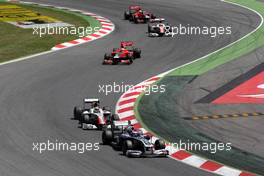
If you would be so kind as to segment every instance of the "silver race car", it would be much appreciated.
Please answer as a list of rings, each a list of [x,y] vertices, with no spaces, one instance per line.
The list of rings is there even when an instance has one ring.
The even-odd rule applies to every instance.
[[[148,24],[148,33],[150,37],[156,37],[171,36],[172,32],[172,29],[170,25],[168,24],[162,23],[160,20],[159,22],[151,23]]]
[[[112,114],[110,108],[106,107],[101,108],[99,99],[89,98],[91,99],[84,99],[83,102],[83,107],[74,107],[73,116],[74,114],[74,119],[78,120],[80,125],[81,125],[82,129],[91,129],[96,128],[100,130],[102,130],[102,128],[113,120],[117,120],[119,119],[117,115],[116,114]]]

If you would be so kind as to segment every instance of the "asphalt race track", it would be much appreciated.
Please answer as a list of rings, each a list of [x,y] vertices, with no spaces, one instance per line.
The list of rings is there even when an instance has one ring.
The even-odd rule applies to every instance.
[[[85,131],[79,128],[76,121],[71,120],[73,106],[81,103],[83,97],[99,97],[104,105],[108,105],[114,108],[116,102],[121,94],[111,94],[106,96],[102,93],[98,93],[98,84],[110,84],[114,81],[120,83],[135,84],[156,74],[191,61],[222,47],[238,39],[253,30],[259,23],[259,17],[251,11],[219,1],[205,0],[143,0],[138,3],[148,10],[166,19],[172,24],[185,24],[209,26],[231,25],[233,35],[225,36],[215,39],[203,36],[184,36],[172,38],[148,38],[146,32],[146,25],[135,25],[123,20],[123,12],[133,1],[103,0],[64,0],[57,2],[50,0],[35,1],[57,5],[65,6],[97,13],[112,20],[116,26],[116,30],[108,36],[90,43],[16,63],[0,66],[0,134],[1,138],[0,149],[0,176],[27,176],[31,175],[38,176],[50,176],[59,175],[63,176],[82,175],[90,176],[111,175],[119,176],[126,175],[149,175],[154,176],[165,175],[213,175],[169,159],[129,159],[121,155],[108,146],[100,146],[100,151],[87,152],[83,154],[77,154],[76,152],[52,151],[40,154],[32,149],[32,142],[45,142],[49,140],[65,142],[101,142],[101,131]],[[142,59],[136,60],[131,66],[105,66],[101,65],[104,53],[119,45],[120,40],[133,40],[142,50]]]

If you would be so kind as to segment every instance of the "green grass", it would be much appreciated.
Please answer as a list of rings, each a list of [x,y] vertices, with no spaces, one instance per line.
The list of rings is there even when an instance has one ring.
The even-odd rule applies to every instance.
[[[38,35],[33,35],[33,29],[23,29],[4,22],[0,22],[0,37],[1,35],[0,42],[0,62],[2,62],[21,57],[46,51],[50,50],[54,45],[79,38],[78,35],[46,35],[40,38]],[[37,5],[33,5],[15,4],[24,8],[37,12],[41,13],[43,15],[52,17],[64,22],[74,25],[77,27],[87,27],[89,26],[94,27],[96,26],[101,27],[100,22],[91,17],[82,15],[78,13],[75,13],[57,9],[38,6]],[[0,2],[0,5],[7,5],[12,3]]]

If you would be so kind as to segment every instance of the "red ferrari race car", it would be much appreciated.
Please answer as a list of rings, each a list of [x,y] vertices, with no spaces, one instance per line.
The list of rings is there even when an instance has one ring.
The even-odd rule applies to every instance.
[[[132,21],[135,23],[145,23],[150,22],[162,21],[166,20],[163,18],[158,18],[153,14],[143,10],[142,9],[140,6],[129,6],[129,10],[127,11],[125,11],[124,15],[124,19]]]
[[[132,21],[133,20],[132,15],[142,9],[141,8],[141,7],[137,5],[132,5],[134,6],[129,6],[128,10],[124,12],[124,18],[125,20],[129,20]]]
[[[120,45],[120,48],[114,48],[112,52],[110,53],[106,53],[104,56],[103,64],[106,65],[115,65],[119,63],[128,64],[128,65],[132,64],[134,59],[142,57],[141,56],[141,50],[138,48],[134,47],[134,43],[131,41],[122,41]]]

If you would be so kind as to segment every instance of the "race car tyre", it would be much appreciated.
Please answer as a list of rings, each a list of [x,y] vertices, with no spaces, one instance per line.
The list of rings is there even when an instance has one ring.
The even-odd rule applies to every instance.
[[[149,25],[148,28],[148,30],[149,36],[153,36],[150,34],[158,34],[159,36],[160,32],[160,28],[158,27],[153,26]]]
[[[155,150],[165,149],[166,146],[164,141],[159,139],[155,141],[154,146]]]
[[[96,126],[97,130],[102,130],[103,129],[103,125],[101,124],[97,125]]]
[[[139,22],[138,18],[134,18],[134,23],[136,24],[140,23]]]
[[[89,115],[83,115],[83,121],[81,122],[87,123],[91,120],[90,119]]]
[[[116,121],[120,120],[119,116],[117,114],[113,114],[112,116],[112,120],[115,121]]]
[[[127,58],[129,62],[128,61],[128,65],[132,64],[134,59],[136,58],[133,56],[128,56]]]
[[[127,150],[132,150],[133,148],[133,144],[131,140],[125,140],[123,143],[122,149],[123,155],[127,156]]]
[[[85,123],[81,123],[81,128],[84,130],[86,130],[86,124]]]
[[[110,60],[112,57],[112,55],[108,53],[107,52],[104,56],[104,59],[102,63],[103,65],[107,64],[106,61],[106,60]]]
[[[134,18],[132,14],[129,18],[130,23],[131,22],[134,21]]]
[[[104,111],[111,111],[111,108],[106,106],[102,108]]]
[[[82,112],[82,108],[78,107],[75,106],[73,111],[74,119],[79,120],[81,116]]]
[[[129,62],[128,65],[131,65],[133,62],[133,58],[129,58]]]
[[[117,65],[118,63],[119,62],[115,59],[114,58],[112,65]]]
[[[130,16],[128,11],[125,11],[124,14],[124,18],[125,20],[129,20],[129,16]]]
[[[152,31],[152,27],[149,23],[148,25],[148,33],[151,33]]]
[[[108,53],[107,52],[104,56],[104,59],[108,60],[109,59],[113,56],[112,55]]]
[[[165,33],[159,33],[159,37],[161,37],[165,35]]]
[[[106,129],[106,130],[103,131],[102,136],[102,141],[103,145],[107,145],[111,143],[113,138],[113,134],[111,130]]]
[[[113,48],[113,52],[117,51],[119,49],[117,48]]]
[[[160,28],[159,27],[155,27],[152,29],[153,33],[161,34],[160,33]]]
[[[139,48],[135,48],[133,52],[134,54],[135,59],[136,58],[140,58],[141,56],[141,50]]]

